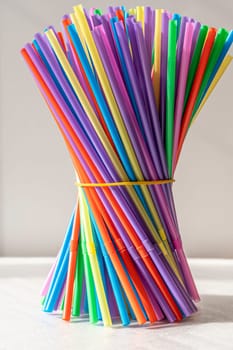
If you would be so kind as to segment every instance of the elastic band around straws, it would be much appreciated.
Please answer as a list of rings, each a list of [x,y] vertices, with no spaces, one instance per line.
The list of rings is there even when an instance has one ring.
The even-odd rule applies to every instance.
[[[173,179],[166,179],[162,180],[153,180],[129,181],[116,182],[104,183],[80,183],[76,182],[75,185],[78,187],[110,187],[129,186],[141,186],[146,185],[144,186],[155,185],[159,185],[171,183],[173,183],[176,181]]]

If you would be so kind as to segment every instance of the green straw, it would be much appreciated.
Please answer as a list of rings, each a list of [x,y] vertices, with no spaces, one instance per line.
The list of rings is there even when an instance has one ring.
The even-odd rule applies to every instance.
[[[64,308],[65,301],[65,297],[64,295],[61,305],[60,310],[62,310],[63,312]]]
[[[81,299],[82,295],[82,289],[84,272],[84,268],[83,257],[82,253],[81,244],[79,244],[78,250],[78,254],[76,264],[75,280],[74,287],[73,306],[72,311],[72,315],[78,317],[76,316],[80,316]]]
[[[82,223],[81,225],[81,230],[80,234],[82,251],[83,258],[84,264],[85,277],[87,294],[88,306],[90,321],[92,323],[96,323],[98,322],[98,318],[96,304],[95,290],[92,272],[88,255],[86,245],[85,235],[83,231]]]
[[[222,50],[228,35],[228,31],[222,28],[220,28],[217,33],[214,43],[207,66],[205,72],[201,85],[196,101],[190,123],[192,122],[193,117],[195,114],[198,108],[203,97],[203,94],[207,86],[209,80],[216,64],[220,54]]]
[[[95,9],[94,11],[94,14],[102,16],[102,10],[98,8],[99,9]]]
[[[172,165],[173,143],[173,136],[174,118],[175,96],[175,90],[176,68],[176,47],[177,25],[177,20],[169,20],[168,37],[168,52],[167,71],[167,75],[166,98],[166,115],[165,138],[165,146],[169,177],[173,176],[172,175]]]
[[[186,106],[189,95],[192,85],[196,71],[200,58],[205,39],[208,31],[208,26],[204,25],[202,25],[200,29],[199,34],[197,41],[191,61],[187,79],[185,96],[184,103],[184,111]]]

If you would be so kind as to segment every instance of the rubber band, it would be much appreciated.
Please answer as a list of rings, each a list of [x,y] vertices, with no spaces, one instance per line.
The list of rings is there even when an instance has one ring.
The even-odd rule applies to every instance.
[[[78,187],[109,187],[136,186],[141,186],[146,185],[144,186],[155,185],[159,185],[171,183],[175,182],[175,180],[173,179],[166,179],[162,180],[153,180],[129,181],[116,182],[104,183],[83,183],[75,182],[75,185]]]

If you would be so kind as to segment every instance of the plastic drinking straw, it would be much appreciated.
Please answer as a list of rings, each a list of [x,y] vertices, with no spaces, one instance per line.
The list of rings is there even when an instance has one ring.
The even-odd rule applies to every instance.
[[[124,14],[122,10],[121,9],[117,9],[119,10],[116,10],[116,15],[119,21],[122,21],[124,25]]]
[[[64,298],[63,296],[62,302],[60,308],[61,311],[63,311],[64,307],[65,296]]]
[[[40,295],[43,297],[45,297],[47,293],[51,282],[55,267],[56,267],[57,261],[57,257],[49,272],[45,280],[41,289]],[[42,305],[44,302],[44,298],[42,298],[43,301]],[[59,257],[59,252],[58,255]]]
[[[161,55],[161,26],[163,9],[156,9],[155,25],[154,44],[154,63],[153,68],[154,68],[152,77],[154,92],[158,114],[160,110],[160,103],[159,105],[160,99],[160,75]]]
[[[165,155],[163,146],[162,141],[160,128],[158,114],[154,97],[152,83],[150,77],[150,72],[148,62],[148,58],[146,55],[146,51],[145,42],[143,37],[142,30],[138,24],[134,22],[134,28],[137,40],[137,42],[140,58],[142,62],[142,67],[144,74],[146,88],[146,92],[148,97],[149,106],[152,119],[153,127],[154,134],[157,146],[160,162],[159,164],[155,164],[155,168],[157,166],[158,175],[162,177],[167,177],[167,169]],[[159,168],[162,167],[162,174],[159,173]]]
[[[185,110],[182,121],[181,130],[179,140],[176,157],[175,164],[175,169],[177,164],[183,143],[186,135],[192,114],[195,103],[201,84],[208,61],[212,47],[213,46],[216,33],[216,28],[209,28],[208,32],[204,46],[202,52],[199,62],[194,80],[188,101]]]
[[[201,25],[201,23],[196,21],[194,21],[194,29],[192,42],[191,51],[191,59],[193,56],[193,54],[196,46],[200,31]]]
[[[57,263],[55,267],[51,282],[50,287],[46,295],[46,297],[43,306],[44,311],[53,311],[53,307],[55,304],[57,295],[59,294],[59,290],[56,295],[52,300],[52,303],[51,301],[51,297],[53,294],[53,287],[57,286],[56,285],[56,281],[59,281],[60,272],[64,263],[66,254],[69,244],[70,238],[71,240],[72,231],[74,216],[74,211],[73,211],[68,225],[64,241],[63,242],[57,261]]]
[[[177,38],[176,57],[176,89],[175,93],[177,90],[178,80],[180,67],[180,63],[183,50],[184,34],[185,34],[186,24],[189,20],[189,18],[185,16],[184,15],[181,19],[180,27],[179,31]]]
[[[121,290],[118,278],[113,266],[110,258],[107,252],[98,227],[97,226],[93,215],[91,211],[90,216],[91,214],[91,219],[95,229],[95,232],[97,236],[100,246],[105,262],[109,278],[110,278],[111,284],[113,288],[113,292],[116,299],[117,305],[123,325],[125,326],[129,324],[130,322],[129,317],[126,310],[124,300],[122,296]]]
[[[143,218],[147,219],[146,223],[151,232],[155,232],[155,229],[148,217],[147,213],[145,211],[144,207],[143,207],[141,202],[135,195],[134,190],[130,187],[128,187],[127,190],[132,198],[133,198],[134,202],[138,209],[140,213],[143,213]],[[111,160],[113,160],[113,163],[117,163],[115,169],[120,170],[123,174],[122,178],[126,180],[126,175],[123,168],[122,167],[119,163],[118,157],[117,159],[113,153],[113,152],[110,153],[110,147],[108,145],[108,149],[105,150],[109,152],[107,153],[110,154]],[[56,41],[55,37],[49,35],[53,34],[50,32],[48,32],[46,33],[52,43],[52,45],[56,53],[58,53],[60,58],[59,47],[56,46]],[[161,241],[160,243],[160,248],[163,249],[164,254],[166,251],[163,247],[163,245]],[[98,133],[100,133],[100,129],[99,126],[96,122],[96,120],[94,120],[95,126],[97,124],[98,130]],[[75,83],[79,83],[75,80],[74,79],[72,86],[76,88]],[[89,118],[90,117],[91,112],[93,116],[93,111],[89,111],[88,114]],[[103,138],[102,131],[100,136],[103,140]],[[65,62],[66,65],[68,62],[63,61],[63,67]],[[106,143],[106,137],[104,137],[105,139],[105,145]],[[78,90],[76,89],[76,93]]]
[[[233,58],[232,56],[228,55],[223,59],[223,60],[208,89],[204,96],[204,97],[201,103],[192,120],[192,123],[196,120],[201,110],[209,97],[216,86],[218,82],[227,68],[231,62]]]
[[[142,27],[143,32],[145,35],[145,25],[144,20],[145,22],[144,11],[144,7],[142,6],[136,6],[136,21],[140,22]]]
[[[78,256],[76,262],[75,278],[74,285],[73,305],[72,308],[72,316],[79,316],[80,314],[81,301],[83,285],[84,269],[82,252],[81,245],[80,243],[78,246]]]
[[[106,281],[107,289],[108,301],[110,309],[110,311],[113,322],[117,319],[121,318],[120,317],[117,304],[116,301],[113,290],[113,288],[110,281],[109,276],[106,271],[107,271],[106,267],[104,264],[105,268]]]
[[[78,55],[77,54],[73,45],[73,43],[71,39],[70,38],[69,33],[68,36],[68,37],[75,56],[78,62],[83,79],[84,78],[90,98],[89,100],[90,100],[93,102],[92,107],[94,104],[94,109],[97,114],[97,115],[104,130],[109,140],[113,147],[114,149],[114,145],[111,136],[103,118],[102,115],[101,111],[97,102],[94,94],[87,77],[84,69],[83,68]],[[64,20],[63,23],[68,33],[67,26],[71,24],[72,23],[68,20]],[[80,40],[80,42],[81,48],[84,50],[82,45]]]
[[[108,233],[105,227],[102,222],[96,219],[98,227],[100,228],[102,237],[104,238],[105,245],[108,252],[122,284],[131,302],[131,304],[137,317],[139,324],[141,324],[145,322],[143,314],[141,312],[140,308],[130,285],[124,271],[118,258],[114,253],[115,249],[108,237]],[[71,131],[66,119],[65,120],[65,116],[45,83],[36,67],[25,49],[21,49],[21,53],[32,71],[45,95],[44,96],[49,99],[49,100],[53,107],[54,116],[58,115],[60,117],[56,120],[60,129],[65,136],[65,140],[70,139],[67,131]],[[74,152],[69,145],[69,150],[74,157]],[[81,148],[81,152],[86,152],[85,148]],[[75,143],[76,145],[78,140],[77,139]],[[72,141],[71,143],[72,147],[73,147]],[[77,158],[76,161],[77,164]]]
[[[146,146],[140,138],[135,141],[135,135],[140,136],[140,130],[137,126],[137,122],[135,118],[133,121],[133,113],[132,108],[128,100],[127,92],[124,90],[124,86],[120,75],[117,67],[114,63],[114,58],[111,53],[111,50],[105,37],[101,27],[94,29],[93,33],[96,44],[98,48],[101,53],[102,60],[105,65],[106,72],[110,75],[109,70],[111,66],[116,76],[116,80],[114,83],[110,76],[111,85],[115,94],[116,99],[118,102],[119,107],[126,108],[126,110],[122,109],[121,110],[122,117],[127,121],[129,120],[131,125],[135,126],[135,130],[132,134],[129,129],[129,134],[137,154],[143,154],[143,159],[139,159],[140,165],[146,178],[150,178],[154,173],[154,178],[157,178],[156,171],[151,162],[148,166],[152,168],[149,173],[145,168],[144,159],[150,158],[150,155],[146,153]],[[155,220],[156,225],[166,246],[168,251],[170,250],[168,246],[166,241],[166,237],[162,225],[155,208],[152,203],[151,211]],[[161,201],[165,199],[160,197],[162,196],[161,188],[157,186],[157,187],[150,189],[153,197],[154,189],[157,194]],[[163,202],[162,204],[164,213],[167,214],[167,205]],[[119,100],[121,97],[118,95],[122,93],[122,98],[124,102]],[[102,37],[103,43],[101,46],[100,37]],[[138,149],[138,147],[141,143],[141,149]],[[107,63],[108,57],[109,59],[109,63]],[[104,52],[106,47],[106,52]],[[116,88],[116,83],[117,81],[117,86]],[[155,206],[158,208],[158,205]],[[96,34],[99,33],[99,35]]]
[[[83,297],[83,305],[82,306],[84,314],[88,314],[89,312],[88,307],[88,303],[86,290],[85,288],[85,293]]]
[[[151,8],[147,6],[146,6],[144,10],[144,35],[147,49],[148,53],[148,57],[151,57],[152,53],[151,44]]]
[[[95,15],[96,14],[102,16],[102,14],[103,14],[101,9],[97,8],[94,10]]]
[[[62,286],[59,296],[54,307],[54,311],[56,311],[61,308],[61,306],[63,302],[65,294],[66,283],[66,279],[65,279]]]
[[[177,24],[175,20],[169,20],[168,37],[168,49],[167,70],[167,74],[166,97],[166,115],[165,138],[165,146],[167,162],[169,178],[172,176],[172,163],[173,141],[173,133],[174,119],[175,97],[175,92],[176,70],[176,42],[177,28]]]
[[[83,217],[81,221],[80,242],[82,250],[82,254],[84,259],[84,273],[86,285],[87,295],[88,305],[88,309],[90,321],[91,323],[95,323],[98,322],[97,308],[96,304],[95,291],[95,287],[93,278],[92,271],[89,259],[89,256],[87,252],[86,239],[84,231],[85,230],[83,226],[84,224],[83,219]],[[80,201],[80,213],[82,216],[81,207],[81,198]]]
[[[74,217],[72,232],[72,235],[70,243],[69,267],[68,270],[65,295],[65,302],[64,306],[63,319],[68,321],[70,319],[72,303],[73,293],[73,287],[75,275],[76,263],[77,254],[78,242],[80,227],[80,216],[78,204],[79,198],[77,198],[77,202]]]
[[[189,287],[189,290],[192,294],[193,292],[192,297],[196,300],[200,299],[199,298],[191,273],[189,269],[188,264],[183,251],[182,248],[182,244],[180,238],[179,233],[174,233],[173,240],[173,242],[177,251],[178,255],[180,256],[179,259],[181,263],[183,273],[184,273],[186,280],[186,282]],[[129,70],[130,73],[130,64],[128,68]],[[144,52],[146,51],[142,49],[142,51]],[[123,39],[123,38],[124,37],[120,38]]]
[[[171,17],[171,19],[169,16],[169,20],[170,19],[177,21],[177,33],[176,40],[178,40],[180,32],[180,29],[182,16],[176,13],[174,13]]]
[[[134,8],[130,8],[128,11],[129,15],[132,16],[136,16],[136,9]]]
[[[109,297],[107,293],[108,292],[106,283],[105,270],[104,271],[103,257],[101,251],[99,247],[99,244],[94,231],[93,229],[93,225],[91,223],[91,230],[95,248],[97,260],[101,278],[106,301],[109,308],[109,313],[111,318],[111,308],[109,302]],[[101,308],[99,303],[97,293],[95,293],[97,309],[98,319],[99,320],[103,321],[102,320]]]
[[[185,110],[185,109],[188,99],[193,82],[195,75],[199,62],[201,55],[201,54],[205,40],[208,31],[208,27],[206,25],[202,25],[200,29],[200,30],[197,41],[189,68],[188,76],[187,80],[185,96],[184,102],[184,106],[183,110]]]
[[[224,47],[225,41],[228,35],[228,31],[222,28],[220,28],[217,33],[209,59],[204,75],[198,95],[195,104],[193,113],[194,115],[198,107],[203,96],[203,94],[206,88],[212,72],[215,66],[223,48]]]
[[[121,241],[118,236],[118,232],[121,233],[122,231],[120,226],[117,227],[118,231],[115,230],[112,222],[106,214],[106,210],[101,201],[98,203],[98,207],[103,216],[106,223],[111,229],[111,235],[113,235],[114,241],[118,248],[119,252],[127,267],[127,272],[131,271],[130,273],[132,280],[136,283],[135,286],[142,299],[146,300],[146,291],[139,291],[144,287],[140,287],[138,290],[140,279],[136,281],[137,274],[137,270],[135,270],[133,266],[128,259],[128,253]],[[149,282],[148,282],[159,301],[163,310],[167,317],[170,322],[174,321],[175,319],[167,306],[164,302],[163,298],[156,286],[153,282],[151,283],[152,279],[147,270],[143,266],[140,260],[140,256],[136,252],[132,245],[127,236],[122,235],[122,238],[126,245],[128,250],[134,259],[139,268],[142,272],[145,277]],[[92,203],[92,208],[96,208],[96,203],[99,199],[95,199]],[[149,316],[152,310],[148,307],[148,314]],[[116,214],[114,223],[118,218]],[[91,190],[90,195],[95,194]],[[147,311],[147,307],[144,302],[144,304]],[[89,196],[89,203],[91,200]],[[156,312],[158,313],[158,309]],[[98,213],[98,208],[97,211]]]
[[[70,18],[75,27],[76,30],[78,34],[80,40],[82,44],[83,49],[84,49],[86,56],[90,64],[91,64],[91,62],[87,48],[85,43],[85,39],[84,38],[81,29],[80,31],[80,27],[76,16],[75,13],[71,13],[70,16]]]
[[[86,245],[93,277],[95,284],[94,284],[96,291],[101,311],[103,322],[105,326],[111,326],[112,324],[111,317],[104,288],[96,252],[95,244],[93,238],[91,224],[88,209],[88,207],[84,193],[81,188],[79,192],[80,204],[80,211],[84,227],[83,228],[86,240]]]
[[[233,42],[233,30],[231,30],[228,35],[221,53],[219,57],[212,73],[207,85],[205,92],[205,94],[215,76],[218,70],[226,55],[230,47]]]
[[[139,165],[126,129],[122,119],[117,105],[115,100],[107,77],[105,72],[93,39],[84,16],[81,5],[74,8],[80,22],[80,26],[85,34],[87,44],[91,55],[99,78],[111,111],[124,145],[127,154],[135,174],[136,178],[138,179],[142,178],[142,174]],[[144,196],[146,192],[145,189],[141,189],[144,190]]]
[[[173,168],[172,172],[174,175],[174,161],[177,149],[179,137],[180,127],[182,118],[184,98],[186,85],[188,70],[189,65],[190,61],[191,51],[192,39],[194,27],[193,23],[189,22],[186,25],[184,36],[182,56],[181,55],[179,75],[177,78],[178,83],[177,86],[177,90],[175,106],[174,126],[174,130],[173,153]]]
[[[63,49],[64,53],[66,50],[66,48],[64,38],[62,32],[57,32],[57,35],[59,39],[60,44]]]
[[[160,65],[160,104],[159,102],[160,110],[160,119],[159,117],[162,136],[163,141],[164,139],[165,130],[166,112],[166,92],[167,70],[167,54],[168,44],[167,46],[168,40],[168,23],[169,19],[167,13],[163,12],[161,20],[161,57],[162,57]]]
[[[143,130],[142,126],[139,112],[136,104],[135,97],[133,93],[128,74],[127,69],[125,69],[125,64],[120,44],[116,28],[116,23],[120,23],[114,18],[110,20],[114,41],[114,46],[116,46],[116,53],[113,57],[119,57],[119,64],[116,66],[121,67],[128,93],[136,115],[137,116],[137,120],[141,128],[141,130]],[[123,29],[124,31],[125,33],[125,29]]]
[[[29,66],[33,69],[34,75],[36,72],[38,77],[38,74],[35,70],[35,68],[32,64],[32,62],[30,62],[29,58],[26,54],[25,51],[22,51],[22,52],[24,56],[26,60],[27,58],[27,62],[31,65]],[[83,150],[81,151],[85,153],[85,149],[81,149]],[[49,91],[46,92],[49,93]],[[107,244],[107,242],[104,243]],[[99,227],[99,224],[98,225]]]

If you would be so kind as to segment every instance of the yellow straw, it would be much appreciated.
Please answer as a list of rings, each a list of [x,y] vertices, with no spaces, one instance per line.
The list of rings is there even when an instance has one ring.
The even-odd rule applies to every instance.
[[[80,27],[76,16],[75,13],[71,13],[70,16],[71,20],[74,25],[79,37],[81,42],[87,58],[89,62],[91,67],[92,67],[92,66],[88,52],[82,32],[80,29]]]
[[[134,16],[136,15],[136,9],[134,8],[132,8],[128,10],[129,15]]]
[[[75,93],[80,101],[94,128],[98,136],[105,148],[118,174],[124,182],[125,181],[129,180],[125,171],[106,135],[100,123],[81,86],[58,41],[52,30],[49,30],[45,33],[69,80]],[[116,110],[117,116],[116,120],[117,122],[119,117],[118,130],[121,131],[121,137],[126,143],[125,148],[128,152],[129,159],[133,160],[132,165],[134,170],[137,170],[136,177],[141,180],[143,176],[123,122],[114,98],[112,94],[110,86],[98,54],[97,55],[93,54],[93,45],[95,50],[97,50],[93,42],[89,47],[90,36],[93,41],[87,22],[88,31],[84,26],[83,30],[83,17],[78,14],[77,17],[81,28],[85,37],[88,48],[98,74],[100,79],[99,64],[99,60],[102,68],[103,75],[105,79],[102,83],[103,88],[111,98],[111,107],[114,107],[113,114]],[[133,187],[127,187],[127,190],[145,221],[146,224],[163,253],[166,258],[168,254],[172,256],[171,251],[165,248],[165,246],[170,247],[166,243],[167,239],[159,217],[150,196],[150,194],[146,186],[142,186],[142,190],[155,221],[158,228],[159,234],[150,219],[144,207],[138,197]],[[174,271],[176,270],[175,263],[173,263]],[[85,19],[85,17],[82,11],[81,12]]]
[[[100,307],[103,322],[105,326],[111,326],[112,324],[111,317],[104,288],[102,279],[99,267],[98,260],[96,252],[94,240],[93,239],[92,230],[89,213],[88,208],[84,194],[82,189],[80,191],[80,211],[84,229],[84,233],[86,241],[87,250],[89,257],[94,280],[95,284],[96,291]]]
[[[139,22],[141,22],[143,33],[144,35],[144,29],[145,31],[144,24],[144,7],[142,6],[136,6],[136,20]]]
[[[233,58],[233,57],[229,55],[227,55],[224,59],[217,72],[204,97],[200,105],[193,118],[192,123],[193,125],[193,123],[197,118],[204,105],[211,94],[216,86],[218,82],[227,68],[231,62]]]
[[[155,31],[154,38],[154,66],[153,83],[155,98],[158,111],[159,111],[160,91],[160,71],[161,51],[161,30],[162,14],[163,10],[161,9],[156,9]]]

